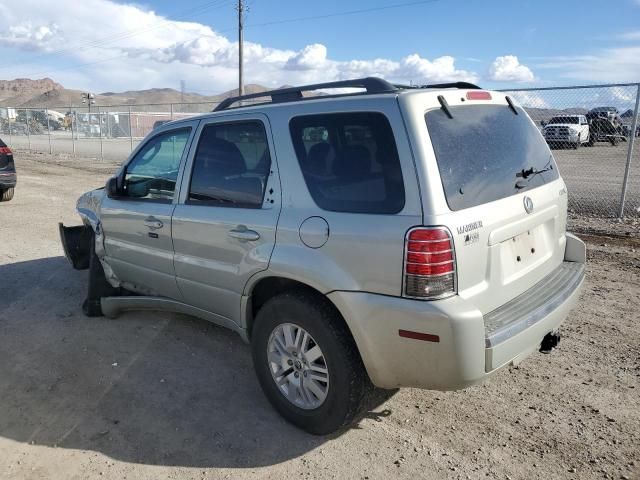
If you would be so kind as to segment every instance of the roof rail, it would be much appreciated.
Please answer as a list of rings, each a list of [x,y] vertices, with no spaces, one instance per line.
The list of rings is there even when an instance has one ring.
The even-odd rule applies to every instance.
[[[240,101],[264,97],[271,97],[271,103],[279,103],[295,101],[303,98],[302,92],[309,91],[332,88],[361,88],[365,89],[367,94],[388,93],[393,92],[399,89],[390,83],[380,78],[374,77],[368,77],[365,78],[322,83],[296,87],[286,88],[239,96],[230,97],[222,101],[213,111],[220,111],[228,109],[232,105]]]
[[[431,89],[446,88],[469,89],[480,89],[482,88],[472,83],[466,82],[452,82],[450,83],[431,84],[425,85],[409,85],[411,86],[403,85],[393,85],[399,89]]]

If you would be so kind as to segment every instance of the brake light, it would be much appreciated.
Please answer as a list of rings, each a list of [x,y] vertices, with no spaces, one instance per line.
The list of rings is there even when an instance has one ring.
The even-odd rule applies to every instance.
[[[492,98],[490,92],[485,91],[473,90],[467,92],[466,97],[469,100],[491,100]]]
[[[407,233],[405,245],[404,276],[404,295],[408,297],[432,300],[449,296],[455,294],[456,283],[455,254],[452,236],[446,227],[416,227]]]
[[[12,152],[10,148],[5,146],[6,147],[0,147],[0,155],[12,155]]]

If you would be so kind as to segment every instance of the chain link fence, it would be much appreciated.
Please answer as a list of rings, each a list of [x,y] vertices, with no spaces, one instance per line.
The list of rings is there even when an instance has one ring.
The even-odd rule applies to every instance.
[[[0,134],[5,142],[13,149],[62,154],[116,161],[124,161],[137,144],[156,127],[169,121],[193,116],[211,111],[214,106],[210,103],[158,104],[99,106],[67,106],[43,108],[0,107]]]
[[[519,89],[503,91],[522,105],[539,128],[550,146],[569,190],[569,208],[574,214],[603,217],[640,217],[640,146],[638,118],[638,101],[640,94],[640,84],[617,84],[609,85],[528,89]]]
[[[569,208],[574,214],[601,217],[640,217],[640,146],[638,118],[638,102],[640,95],[640,84],[616,84],[610,85],[505,90],[504,92],[521,104],[539,128],[551,147],[569,191]],[[40,108],[22,108],[0,107],[0,135],[11,148],[41,152],[58,153],[118,162],[124,161],[141,140],[156,127],[168,121],[184,118],[211,111],[216,105],[208,103],[161,104]]]

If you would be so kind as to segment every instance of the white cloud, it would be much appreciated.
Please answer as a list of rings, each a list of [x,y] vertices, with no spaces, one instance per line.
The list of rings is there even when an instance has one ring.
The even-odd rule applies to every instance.
[[[179,84],[180,79],[185,79],[189,89],[213,93],[236,87],[238,50],[237,43],[218,33],[208,26],[195,22],[173,21],[142,7],[117,3],[112,0],[86,0],[75,2],[72,10],[61,8],[59,3],[42,0],[21,0],[10,7],[0,5],[0,45],[9,49],[37,51],[46,54],[37,59],[40,65],[28,64],[14,65],[4,69],[4,76],[48,75],[69,87],[79,87],[99,90],[127,90]],[[478,73],[457,68],[454,58],[449,56],[427,59],[415,53],[400,59],[356,59],[348,61],[333,60],[323,44],[312,44],[297,50],[276,49],[251,42],[245,42],[245,81],[272,86],[334,80],[372,75],[382,76],[392,81],[421,83],[449,81],[478,81]]]
[[[511,55],[497,57],[490,67],[489,70],[489,79],[496,81],[519,82],[532,82],[535,78],[533,73],[528,66],[520,64],[517,56]]]
[[[542,62],[536,65],[537,69],[557,70],[560,76],[567,79],[583,81],[608,83],[629,82],[637,82],[640,77],[640,44],[630,46],[602,49],[588,55],[547,57],[542,59]]]
[[[516,91],[514,92],[510,92],[509,95],[513,96],[519,104],[524,107],[537,108],[550,108],[550,104],[537,93],[530,91]]]
[[[285,68],[291,70],[318,70],[324,68],[327,61],[327,48],[321,44],[313,44],[306,47],[302,50],[289,58],[285,64]]]
[[[629,31],[631,32],[627,32],[617,35],[617,38],[628,41],[640,41],[640,31]]]

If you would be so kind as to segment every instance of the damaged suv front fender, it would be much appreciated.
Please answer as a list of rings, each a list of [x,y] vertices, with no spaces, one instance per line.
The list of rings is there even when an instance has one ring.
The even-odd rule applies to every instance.
[[[105,253],[104,248],[104,238],[100,220],[100,212],[101,202],[105,194],[104,188],[84,193],[78,200],[76,207],[78,213],[82,220],[83,225],[67,227],[60,223],[59,230],[61,241],[64,251],[66,257],[75,269],[82,270],[89,268],[89,261],[91,253],[91,242],[94,241],[94,251],[103,264],[102,259]]]

